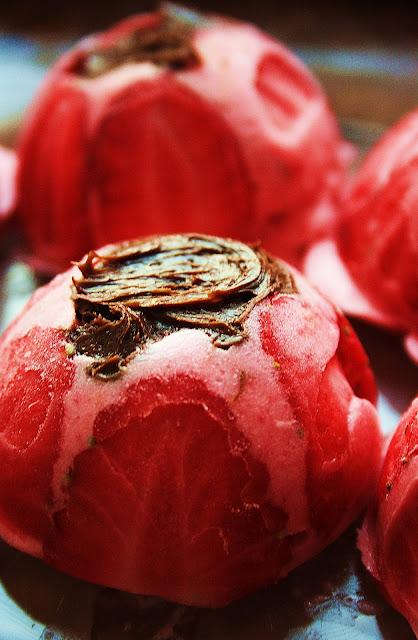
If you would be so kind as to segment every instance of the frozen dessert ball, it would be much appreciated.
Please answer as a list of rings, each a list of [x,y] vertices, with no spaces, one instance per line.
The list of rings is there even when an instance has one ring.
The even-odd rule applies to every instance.
[[[0,469],[0,535],[9,543],[72,575],[121,589],[200,606],[220,606],[279,579],[334,540],[362,510],[374,489],[380,460],[380,435],[374,403],[377,388],[365,354],[348,321],[295,271],[262,250],[230,239],[188,234],[154,237],[111,246],[88,254],[83,261],[39,290],[0,340]]]
[[[220,17],[199,15],[176,9],[131,17],[107,31],[81,41],[54,65],[28,112],[20,142],[21,168],[19,182],[21,222],[25,233],[27,254],[39,270],[53,273],[66,268],[70,260],[78,259],[92,247],[149,234],[194,231],[263,242],[268,249],[297,265],[309,244],[323,235],[334,223],[344,188],[348,146],[342,139],[321,88],[310,72],[287,48],[251,25]]]

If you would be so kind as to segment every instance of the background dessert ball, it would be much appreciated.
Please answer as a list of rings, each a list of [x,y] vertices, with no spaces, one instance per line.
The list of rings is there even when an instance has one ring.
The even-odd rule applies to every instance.
[[[405,117],[379,141],[366,158],[356,179],[345,214],[341,218],[336,241],[323,241],[313,249],[307,259],[306,274],[348,312],[384,326],[406,333],[405,344],[411,357],[418,363],[418,109]],[[330,271],[335,275],[329,279]]]
[[[204,17],[176,9],[132,17],[103,33],[82,40],[54,66],[28,112],[21,137],[20,150],[22,161],[19,183],[21,219],[32,264],[44,271],[55,272],[66,268],[70,260],[78,259],[92,247],[147,234],[196,231],[263,242],[269,250],[296,264],[310,242],[328,232],[339,207],[349,145],[343,142],[322,90],[309,71],[289,50],[251,25],[219,17]]]
[[[365,565],[380,583],[390,602],[407,618],[416,634],[418,635],[418,572],[417,568],[418,558],[418,398],[416,398],[402,419],[389,446],[380,478],[375,502],[371,507],[359,537],[359,544]]]
[[[374,490],[380,460],[380,435],[374,403],[377,388],[365,354],[348,321],[305,282],[298,273],[260,249],[232,240],[191,234],[155,237],[103,248],[38,291],[0,340],[0,419],[0,535],[9,543],[73,575],[108,586],[201,606],[219,606],[273,582],[324,548],[358,515]]]

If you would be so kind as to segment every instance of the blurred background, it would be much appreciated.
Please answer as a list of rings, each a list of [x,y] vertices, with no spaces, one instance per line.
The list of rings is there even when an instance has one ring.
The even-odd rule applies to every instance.
[[[418,23],[418,3],[400,1],[387,3],[365,2],[308,2],[304,0],[287,1],[261,0],[196,0],[183,4],[207,11],[227,13],[244,20],[252,20],[262,27],[277,33],[290,42],[335,45],[357,45],[413,47],[417,45]],[[81,34],[87,30],[104,28],[127,14],[153,9],[157,3],[149,1],[133,0],[103,0],[99,1],[65,0],[17,0],[13,2],[1,2],[0,17],[3,28],[11,30],[64,33]]]
[[[418,2],[360,3],[255,0],[197,0],[185,3],[192,9],[226,14],[255,24],[284,42],[310,66],[320,79],[338,116],[344,135],[365,149],[390,125],[404,113],[418,106]],[[196,628],[196,637],[209,640],[256,638],[260,640],[316,638],[358,640],[412,640],[413,636],[405,622],[384,602],[362,567],[354,548],[355,533],[353,529],[323,554],[271,590],[219,612],[181,612],[185,637]],[[102,640],[147,638],[147,627],[154,629],[155,621],[144,618],[136,597],[78,583],[7,547],[0,544],[0,640],[62,640],[69,638]],[[77,39],[93,31],[104,29],[130,14],[153,9],[157,3],[134,0],[11,0],[0,0],[0,143],[13,144],[17,138],[22,115],[50,65]],[[398,339],[367,327],[357,326],[361,336],[367,345],[383,397],[382,410],[392,427],[416,390],[416,370],[401,351]],[[20,263],[0,265],[0,325],[4,327],[15,315],[36,285],[30,270]],[[145,606],[163,622],[172,614],[172,607],[156,602],[155,607]]]
[[[200,10],[227,14],[254,23],[282,40],[301,56],[320,78],[339,117],[345,134],[356,143],[367,146],[403,113],[418,105],[418,2],[364,3],[348,2],[309,2],[302,0],[291,2],[268,0],[196,0],[186,6]],[[64,0],[16,0],[12,2],[0,2],[0,141],[12,143],[16,136],[22,111],[32,96],[48,67],[63,50],[79,37],[107,27],[130,14],[154,8],[158,3],[135,0],[100,1]]]

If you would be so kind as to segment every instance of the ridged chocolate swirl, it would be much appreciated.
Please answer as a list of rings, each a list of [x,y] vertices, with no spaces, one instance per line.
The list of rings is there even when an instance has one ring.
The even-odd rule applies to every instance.
[[[198,56],[193,45],[193,27],[179,18],[173,13],[161,11],[159,17],[154,26],[135,30],[109,45],[87,51],[79,61],[75,70],[81,77],[94,78],[100,76],[124,64],[149,62],[158,66],[169,68],[174,70],[185,69],[198,64]]]
[[[163,236],[122,244],[106,255],[90,252],[83,262],[77,264],[83,277],[74,280],[72,298],[76,309],[77,325],[69,334],[68,339],[74,346],[77,353],[93,357],[95,361],[88,370],[91,375],[106,378],[118,375],[129,357],[148,343],[185,327],[202,329],[210,336],[216,347],[227,348],[245,339],[244,321],[255,304],[273,292],[294,293],[295,287],[292,277],[285,267],[258,247],[251,247],[238,241],[194,234]]]

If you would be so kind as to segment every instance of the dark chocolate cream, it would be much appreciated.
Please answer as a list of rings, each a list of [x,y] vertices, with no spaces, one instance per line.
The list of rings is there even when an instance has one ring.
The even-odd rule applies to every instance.
[[[72,298],[75,306],[77,323],[67,337],[77,353],[94,357],[94,362],[89,369],[90,375],[106,378],[118,375],[132,354],[144,348],[149,342],[158,340],[170,333],[186,327],[200,329],[208,334],[216,347],[226,349],[246,338],[244,322],[254,305],[273,292],[295,293],[296,289],[292,276],[283,264],[272,258],[260,248],[229,239],[193,234],[159,236],[118,245],[103,256],[91,251],[78,266],[82,277],[73,280]]]
[[[134,63],[149,62],[156,65],[176,70],[189,68],[198,64],[199,59],[192,42],[194,27],[179,18],[174,14],[162,11],[158,20],[154,26],[135,30],[114,41],[111,45],[94,48],[84,54],[77,64],[76,72],[83,77],[94,78],[104,74],[113,69],[127,63]]]

